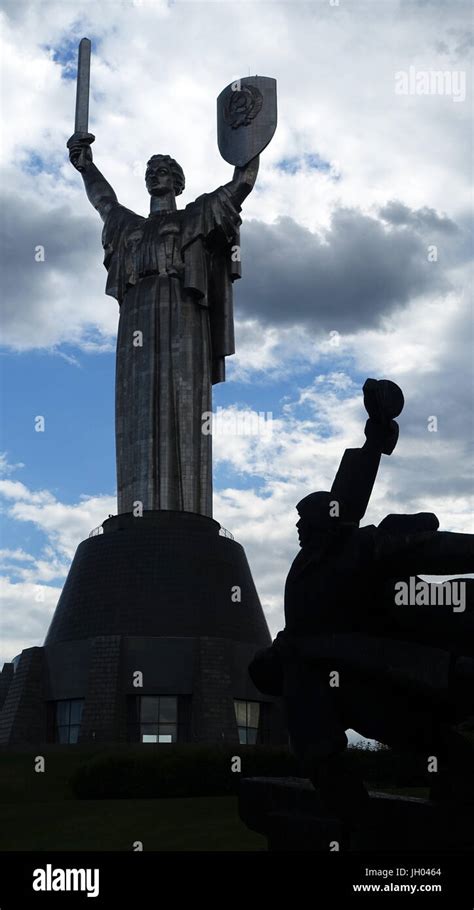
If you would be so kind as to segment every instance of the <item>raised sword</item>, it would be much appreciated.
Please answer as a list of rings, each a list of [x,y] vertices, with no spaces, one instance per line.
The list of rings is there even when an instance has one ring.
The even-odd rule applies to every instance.
[[[90,72],[91,45],[91,41],[85,37],[79,42],[78,56],[75,119],[75,131],[67,143],[68,148],[79,142],[89,146],[95,140],[95,136],[88,131],[89,106]]]

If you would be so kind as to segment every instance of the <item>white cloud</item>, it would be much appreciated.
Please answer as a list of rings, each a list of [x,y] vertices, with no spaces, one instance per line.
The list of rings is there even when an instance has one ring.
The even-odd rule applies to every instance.
[[[0,481],[0,495],[3,499],[3,511],[10,520],[23,523],[32,522],[44,536],[45,542],[39,556],[28,553],[22,548],[4,549],[0,551],[0,590],[2,602],[2,648],[3,660],[10,660],[23,648],[42,644],[62,588],[51,582],[64,582],[76,549],[80,542],[115,509],[115,500],[113,496],[85,497],[78,503],[72,505],[59,502],[49,491],[34,491],[19,482],[11,481]]]
[[[3,560],[8,559],[22,562],[25,561],[33,561],[34,557],[30,554],[26,553],[23,549],[19,548],[14,549],[0,549],[0,558],[3,562]]]
[[[117,509],[115,497],[106,495],[93,497],[85,497],[78,503],[72,505],[59,502],[49,491],[32,491],[19,482],[3,481],[0,485],[0,492],[9,502],[7,513],[10,518],[23,522],[33,522],[37,528],[44,532],[51,548],[63,560],[71,560],[78,545],[89,533],[94,528]]]
[[[23,463],[10,464],[8,461],[8,453],[4,452],[0,454],[0,475],[7,475],[25,466]]]
[[[25,648],[39,646],[43,644],[48,625],[53,614],[61,589],[47,585],[38,585],[31,582],[19,583],[12,583],[8,577],[0,577],[0,595],[2,602],[2,614],[0,643],[0,666],[6,661],[10,661]]]

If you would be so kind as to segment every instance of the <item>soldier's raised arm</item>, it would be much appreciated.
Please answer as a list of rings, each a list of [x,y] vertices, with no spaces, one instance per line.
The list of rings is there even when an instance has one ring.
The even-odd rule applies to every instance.
[[[381,380],[367,379],[363,386],[364,404],[369,415],[365,428],[366,440],[362,448],[346,449],[337,472],[331,491],[335,500],[344,503],[346,520],[358,523],[366,512],[377,474],[382,454],[391,455],[398,440],[398,425],[393,418],[401,413],[405,401],[400,388],[389,380]]]
[[[77,139],[73,136],[68,142],[69,156],[71,163],[82,175],[87,195],[90,202],[99,213],[104,222],[112,207],[118,203],[117,197],[112,187],[94,164],[90,144],[85,140]]]

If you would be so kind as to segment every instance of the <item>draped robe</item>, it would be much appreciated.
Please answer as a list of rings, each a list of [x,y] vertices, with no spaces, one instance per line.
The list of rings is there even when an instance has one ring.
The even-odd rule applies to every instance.
[[[239,244],[240,208],[228,187],[222,187],[197,199],[183,210],[151,214],[147,219],[116,203],[108,214],[103,228],[104,264],[108,272],[106,293],[118,299],[120,309],[116,359],[116,441],[118,513],[131,512],[141,503],[143,510],[171,510],[195,512],[212,517],[212,436],[202,432],[206,412],[212,411],[212,384],[225,380],[225,357],[235,352],[231,282],[240,275],[240,257],[231,253]]]

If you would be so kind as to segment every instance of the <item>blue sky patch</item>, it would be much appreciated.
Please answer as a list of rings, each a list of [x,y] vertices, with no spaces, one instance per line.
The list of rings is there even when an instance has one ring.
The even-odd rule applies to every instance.
[[[55,46],[49,45],[45,45],[45,49],[51,54],[55,63],[59,63],[62,68],[62,78],[66,80],[75,80],[77,75],[77,63],[79,42],[82,37],[89,37],[92,43],[92,55],[97,51],[100,45],[100,38],[92,35],[89,31],[87,26],[78,24],[74,29],[74,37],[65,37],[59,46]]]
[[[281,159],[276,166],[281,170],[292,175],[294,175],[304,167],[326,173],[330,172],[331,168],[330,162],[324,160],[316,153],[307,153],[301,156],[297,156]]]
[[[47,170],[46,164],[43,158],[35,152],[29,152],[22,161],[22,169],[31,175],[35,175]]]

